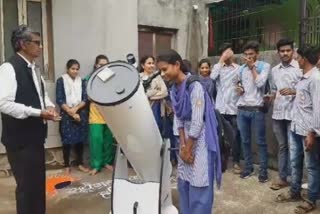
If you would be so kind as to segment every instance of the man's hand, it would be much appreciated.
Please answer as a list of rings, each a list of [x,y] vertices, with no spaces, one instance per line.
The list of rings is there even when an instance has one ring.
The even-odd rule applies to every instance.
[[[280,93],[280,95],[285,96],[292,95],[296,95],[296,90],[289,88],[284,88],[279,91]]]
[[[244,93],[244,88],[242,86],[238,86],[236,87],[236,91],[238,95],[238,96],[242,96]]]
[[[230,49],[225,50],[222,54],[220,58],[219,63],[223,64],[224,63],[235,54],[233,53],[232,49],[228,48]]]
[[[47,110],[42,110],[40,116],[42,118],[46,120],[56,121],[60,121],[61,119],[61,117],[53,112],[51,112]]]
[[[49,107],[46,109],[49,113],[54,115],[54,120],[52,121],[60,121],[61,119],[61,118],[59,114],[54,107]]]
[[[268,95],[264,95],[263,98],[264,102],[270,104],[273,102],[275,98],[275,94],[266,94]]]
[[[181,148],[180,152],[180,156],[183,161],[188,164],[193,164],[194,160],[193,147],[194,142],[193,139],[189,138],[188,139],[185,145]]]
[[[48,111],[48,112],[57,116],[59,115],[54,107],[49,107],[45,109]]]
[[[309,132],[306,138],[305,139],[304,144],[305,142],[305,151],[309,152],[310,151],[311,151],[313,146],[315,142],[315,133],[313,132]]]
[[[255,65],[255,60],[254,62],[253,58],[244,57],[242,58],[246,61],[245,62],[249,68],[251,71]]]

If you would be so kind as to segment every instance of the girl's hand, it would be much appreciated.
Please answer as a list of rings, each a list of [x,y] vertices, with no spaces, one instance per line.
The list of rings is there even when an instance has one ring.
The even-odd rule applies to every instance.
[[[78,109],[76,106],[71,108],[70,109],[70,113],[73,115],[77,113]]]
[[[183,161],[188,164],[193,164],[194,160],[193,148],[194,142],[191,138],[188,138],[188,139],[185,145],[183,145],[180,151],[180,156]]]
[[[75,121],[80,122],[81,120],[81,119],[79,114],[75,114],[71,117],[73,117]]]

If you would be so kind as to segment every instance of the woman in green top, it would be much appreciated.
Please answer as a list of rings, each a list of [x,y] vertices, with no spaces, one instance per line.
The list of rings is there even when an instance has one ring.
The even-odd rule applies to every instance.
[[[98,173],[104,167],[110,170],[113,170],[113,163],[115,155],[115,146],[113,145],[114,141],[113,136],[111,132],[106,123],[106,122],[95,103],[91,102],[90,104],[89,119],[89,130],[90,152],[90,163],[92,170],[90,171],[90,175],[94,175]],[[108,58],[104,55],[98,55],[95,62],[94,69],[95,70],[108,63]],[[88,80],[93,72],[85,78]]]

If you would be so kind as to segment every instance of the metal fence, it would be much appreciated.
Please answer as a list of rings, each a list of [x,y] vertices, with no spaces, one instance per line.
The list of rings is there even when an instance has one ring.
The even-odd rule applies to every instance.
[[[245,43],[250,40],[257,40],[261,45],[261,50],[271,50],[275,49],[275,45],[278,40],[283,37],[289,37],[295,40],[297,46],[302,39],[305,42],[317,45],[320,41],[320,14],[308,14],[308,6],[304,7],[306,16],[302,19],[300,15],[301,13],[301,0],[295,0],[224,0],[224,1],[210,5],[209,10],[209,38],[208,53],[210,56],[217,55],[219,47],[222,43],[227,42],[231,43],[235,52],[240,53]]]
[[[314,45],[319,45],[320,43],[320,16],[316,16],[318,17],[310,17],[306,19],[305,23],[306,27],[306,31],[305,42],[306,43]]]

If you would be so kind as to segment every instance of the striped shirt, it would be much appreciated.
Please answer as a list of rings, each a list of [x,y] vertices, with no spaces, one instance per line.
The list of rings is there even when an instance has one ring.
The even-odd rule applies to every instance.
[[[186,140],[190,137],[195,138],[193,151],[194,157],[194,163],[190,165],[183,162],[179,156],[178,158],[178,177],[181,179],[190,183],[190,185],[197,187],[204,187],[209,185],[208,162],[208,149],[207,145],[205,141],[205,124],[203,119],[205,108],[205,101],[203,88],[199,82],[193,82],[194,86],[191,92],[191,96],[192,114],[191,121],[183,121],[176,118],[177,126],[179,128],[184,128]]]
[[[276,120],[292,120],[292,111],[293,103],[295,96],[293,95],[283,96],[280,94],[280,90],[286,88],[295,88],[296,84],[300,80],[302,76],[302,72],[299,67],[298,62],[294,60],[287,66],[285,66],[281,63],[274,67],[271,72],[270,83],[272,92],[277,94],[276,95],[273,106],[273,113],[272,118]]]
[[[304,74],[301,80],[297,83],[296,88],[297,92],[293,107],[293,113],[294,117],[292,118],[291,129],[295,133],[306,137],[309,132],[315,132],[320,135],[320,93],[320,72],[315,66],[313,69]]]
[[[234,63],[228,66],[229,65],[223,65],[220,63],[216,64],[215,64],[212,70],[210,77],[214,80],[216,81],[217,86],[216,109],[222,114],[232,115],[236,115],[237,113],[237,105],[236,105],[239,98],[237,94],[235,89],[238,81],[239,65],[238,65]]]
[[[241,67],[239,70],[239,80],[240,80],[242,84],[244,89],[244,93],[239,99],[237,103],[237,106],[263,106],[264,102],[263,100],[265,84],[266,84],[270,71],[270,64],[263,62],[264,64],[261,72],[260,72],[255,80],[254,79],[252,72],[246,65],[241,73]],[[259,60],[255,62],[256,67],[258,67]]]

